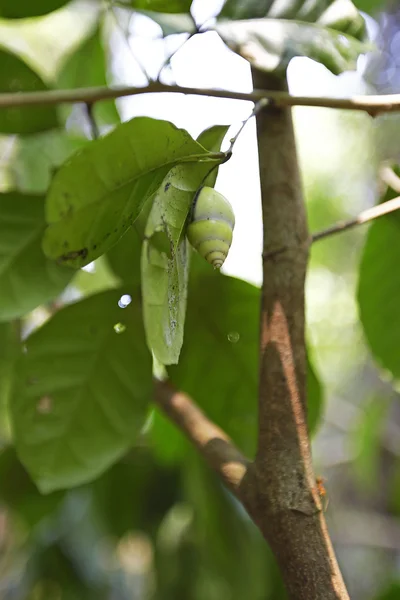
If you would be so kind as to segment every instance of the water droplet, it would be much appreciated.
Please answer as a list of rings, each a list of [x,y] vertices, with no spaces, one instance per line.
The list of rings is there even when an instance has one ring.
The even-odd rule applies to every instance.
[[[119,322],[114,325],[114,331],[118,334],[122,333],[126,330],[126,326],[122,323]]]
[[[229,333],[227,337],[228,337],[228,341],[232,343],[236,343],[238,342],[240,338],[240,334],[238,332],[234,331],[233,331]]]
[[[121,308],[125,308],[132,302],[132,298],[129,294],[125,294],[121,296],[118,302],[118,306]]]
[[[43,396],[38,402],[36,406],[36,409],[38,413],[43,414],[48,414],[51,412],[53,405],[53,400],[51,397],[47,396]]]

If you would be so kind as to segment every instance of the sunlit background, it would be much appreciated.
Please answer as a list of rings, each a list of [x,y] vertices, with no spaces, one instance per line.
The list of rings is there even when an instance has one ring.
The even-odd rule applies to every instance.
[[[388,581],[400,576],[400,522],[394,510],[399,509],[400,492],[389,489],[387,473],[399,482],[400,414],[397,396],[371,359],[359,324],[356,301],[357,267],[368,226],[364,226],[317,243],[313,249],[307,283],[308,344],[325,389],[325,410],[320,429],[312,444],[316,471],[325,477],[329,500],[327,518],[352,599],[371,600]],[[375,203],[379,196],[378,167],[383,160],[400,160],[400,116],[389,115],[371,119],[367,114],[319,108],[295,108],[293,112],[310,228],[313,232],[356,214]],[[64,547],[73,548],[75,575],[100,588],[109,575],[115,585],[109,595],[98,596],[117,600],[149,598],[156,581],[153,546],[147,531],[132,531],[113,541],[102,535],[101,518],[89,512],[90,494],[83,490],[67,495],[57,526],[43,518],[34,533],[18,522],[10,524],[7,507],[0,516],[0,598],[61,599],[61,583],[47,581],[23,595],[18,586],[26,559],[35,562],[24,549],[30,538],[60,536],[63,521],[69,530]],[[144,86],[148,77],[155,78],[169,55],[177,51],[162,73],[160,81],[188,86],[251,92],[252,86],[249,64],[226,48],[214,31],[196,36],[184,44],[187,34],[173,35],[164,40],[159,26],[142,14],[129,19],[126,10],[117,7],[109,11],[103,36],[110,38],[109,83]],[[303,57],[292,60],[287,74],[291,94],[342,97],[360,94],[400,92],[400,9],[398,5],[383,15],[367,19],[369,34],[381,50],[359,58],[357,71],[335,76],[318,63]],[[255,122],[251,119],[237,142],[232,159],[220,168],[216,189],[225,195],[235,208],[236,224],[233,245],[222,271],[260,286],[261,280],[261,255],[262,233]],[[0,41],[25,57],[45,77],[53,81],[65,55],[93,27],[99,8],[99,3],[81,0],[36,22],[0,23]],[[169,120],[196,136],[205,128],[215,124],[231,124],[224,146],[253,108],[249,102],[172,94],[147,94],[117,100],[117,106],[123,121],[140,114]],[[21,187],[41,186],[64,156],[56,140],[42,152],[40,139],[21,149],[16,138],[2,136],[0,140],[0,185],[5,190],[16,180]],[[184,499],[174,504],[163,520],[157,537],[164,547],[177,546],[193,516],[193,508]],[[66,300],[112,285],[101,260],[86,267],[64,296]],[[68,130],[76,138],[91,134],[83,106],[68,110]],[[198,24],[210,23],[223,2],[194,0],[192,12]],[[219,588],[199,589],[196,598],[230,599],[229,588],[221,583]],[[26,326],[27,333],[49,316],[44,309],[37,309]]]

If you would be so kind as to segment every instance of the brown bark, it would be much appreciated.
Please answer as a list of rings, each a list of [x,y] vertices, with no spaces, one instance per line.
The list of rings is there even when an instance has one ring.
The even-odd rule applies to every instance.
[[[312,465],[306,415],[306,370],[304,292],[309,246],[312,240],[308,230],[290,109],[270,105],[257,114],[257,126],[264,233],[263,258],[263,284],[261,304],[260,338],[259,434],[257,456],[252,464],[244,458],[222,430],[209,420],[187,395],[175,390],[167,383],[156,382],[155,400],[168,416],[181,428],[214,470],[243,504],[273,550],[281,570],[291,600],[349,600],[328,533]],[[253,77],[255,86],[264,90],[288,91],[285,82],[255,71]]]
[[[267,107],[257,117],[257,129],[262,199],[264,241],[263,250],[263,285],[261,307],[260,384],[259,393],[259,444],[255,462],[249,469],[242,483],[247,509],[275,553],[290,597],[294,600],[344,600],[349,598],[331,545],[313,472],[306,418],[306,375],[304,289],[310,239],[307,224],[290,109]],[[255,71],[253,77],[255,88],[285,90],[286,83]]]

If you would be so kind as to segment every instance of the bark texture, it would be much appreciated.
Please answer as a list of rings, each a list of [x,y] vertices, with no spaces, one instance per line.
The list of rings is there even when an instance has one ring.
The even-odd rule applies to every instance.
[[[294,600],[346,600],[348,596],[329,538],[313,471],[306,417],[306,377],[307,373],[305,343],[304,287],[310,242],[290,109],[269,106],[257,115],[257,131],[262,199],[264,242],[263,247],[263,285],[261,307],[260,340],[259,439],[257,456],[242,482],[246,506],[276,555],[290,596]],[[286,83],[254,70],[253,75],[254,86],[260,89],[286,91]]]

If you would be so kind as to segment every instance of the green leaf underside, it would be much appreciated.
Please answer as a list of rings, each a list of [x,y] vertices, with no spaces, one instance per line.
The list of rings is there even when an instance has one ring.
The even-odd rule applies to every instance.
[[[358,56],[370,49],[370,46],[349,35],[328,27],[324,24],[312,24],[304,22],[279,19],[252,19],[240,21],[220,21],[215,25],[215,29],[230,48],[248,60],[257,68],[264,71],[281,73],[286,69],[291,59],[298,56],[308,57],[321,63],[333,73],[338,74],[346,70],[355,69]]]
[[[159,13],[147,10],[138,10],[139,13],[150,18],[159,25],[162,31],[163,37],[170,35],[184,33],[195,33],[195,23],[189,14],[179,14]]]
[[[193,0],[123,0],[124,3],[136,9],[143,9],[149,11],[153,11],[163,13],[189,13],[190,7]]]
[[[28,18],[32,17],[41,16],[57,10],[68,3],[70,0],[10,0],[0,0],[0,17],[10,19]]]
[[[145,230],[146,241],[143,245],[142,260],[142,285],[145,328],[148,342],[159,362],[166,365],[178,362],[183,339],[189,269],[189,245],[183,237],[184,229],[195,193],[212,167],[207,163],[178,165],[167,174],[155,197]],[[215,126],[202,133],[198,140],[209,150],[218,151],[228,128],[227,126]],[[210,185],[214,185],[217,174],[216,168],[208,179]]]
[[[45,228],[44,213],[44,198],[40,196],[31,196],[14,193],[0,194],[0,321],[5,321],[23,316],[41,304],[53,299],[60,294],[69,282],[73,274],[71,270],[56,264],[44,256],[41,246],[41,239]]]
[[[400,342],[400,314],[399,310],[400,296],[400,279],[397,275],[400,262],[400,216],[397,212],[373,222],[369,230],[360,264],[357,296],[358,300],[360,318],[368,344],[373,355],[380,365],[391,373],[392,377],[396,379],[400,378],[399,346]]]
[[[152,391],[152,359],[145,342],[138,291],[130,291],[132,302],[125,310],[118,306],[118,299],[129,290],[122,288],[96,295],[63,309],[26,340],[26,349],[17,366],[16,384],[11,404],[11,410],[16,448],[22,462],[42,492],[74,486],[92,480],[124,454],[135,441],[144,423]],[[119,333],[113,327],[120,324]]]
[[[245,20],[252,19],[260,19],[293,20],[305,23],[317,23],[337,30],[352,36],[360,40],[364,39],[366,31],[365,21],[359,13],[351,0],[329,0],[309,2],[308,0],[252,0],[243,2],[243,0],[227,0],[218,16],[218,19]]]
[[[156,192],[169,170],[179,162],[204,160],[208,162],[209,153],[184,130],[177,128],[169,122],[145,117],[138,117],[117,127],[114,131],[105,137],[92,142],[69,159],[54,177],[47,197],[46,214],[49,225],[44,236],[43,247],[48,256],[75,267],[87,264],[108,250],[125,233],[135,220],[147,199]]]
[[[64,89],[62,88],[70,89],[75,88],[107,85],[107,64],[104,45],[102,43],[100,27],[96,27],[90,34],[67,58],[63,67],[59,73],[57,80],[57,89]],[[111,100],[93,104],[93,113],[96,123],[114,124],[120,121],[119,115],[114,100]],[[68,114],[72,109],[68,107]]]
[[[28,134],[43,131],[56,127],[58,124],[57,113],[55,108],[51,106],[47,107],[31,106],[33,107],[20,107],[2,108],[0,112],[0,132],[8,134]],[[44,91],[49,89],[42,80],[28,65],[15,55],[5,50],[0,48],[0,93],[13,93],[39,91]]]
[[[193,396],[206,413],[227,432],[248,456],[253,456],[256,444],[258,369],[259,315],[260,290],[246,282],[219,274],[212,271],[206,273],[202,267],[202,273],[191,275],[185,330],[185,338],[180,357],[179,364],[168,368],[170,379],[180,389]],[[316,415],[320,413],[320,406],[322,402],[321,389],[309,364],[309,391],[308,400],[312,425],[316,425]],[[193,255],[193,264],[201,259]]]

